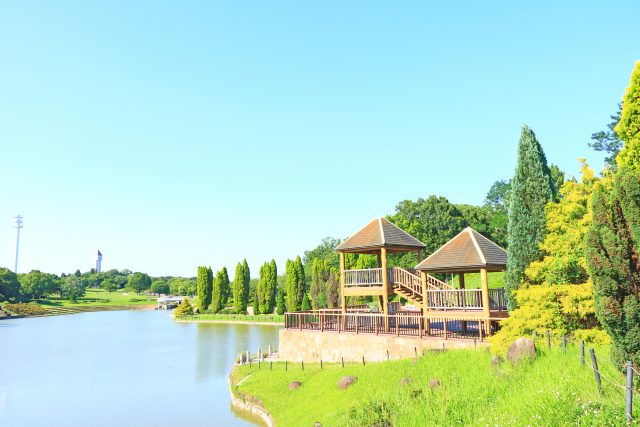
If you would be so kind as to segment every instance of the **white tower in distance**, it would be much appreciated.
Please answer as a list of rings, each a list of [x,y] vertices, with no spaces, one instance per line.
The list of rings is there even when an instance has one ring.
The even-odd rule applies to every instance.
[[[13,218],[14,218],[14,229],[15,227],[17,231],[16,238],[16,249],[15,262],[14,273],[16,273],[17,275],[18,269],[18,265],[19,247],[20,235],[20,231],[23,227],[23,219],[22,215],[15,214]]]
[[[102,254],[101,253],[99,249],[97,253],[96,264],[96,269],[95,267],[96,273],[100,273],[101,271]]]

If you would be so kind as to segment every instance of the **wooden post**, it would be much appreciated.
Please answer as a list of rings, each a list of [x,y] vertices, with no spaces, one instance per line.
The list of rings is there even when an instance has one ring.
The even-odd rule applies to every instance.
[[[580,361],[581,365],[584,365],[585,363],[585,349],[584,340],[581,340],[580,343]]]
[[[382,274],[383,290],[383,301],[382,299],[383,306],[383,310],[385,317],[385,332],[387,332],[389,327],[389,310],[388,305],[389,285],[388,281],[387,260],[387,248],[382,247],[380,251],[381,263]]]
[[[547,340],[548,348],[551,349],[551,341],[550,332],[548,329],[546,332],[546,336]]]
[[[633,383],[633,375],[632,366],[629,360],[626,365],[626,408],[625,412],[627,423],[631,422],[632,418],[632,405]]]
[[[486,269],[481,269],[480,271],[481,285],[482,291],[483,313],[485,318],[488,318],[485,322],[485,329],[487,334],[489,334],[490,328],[490,324],[488,319],[490,318],[490,304],[488,282],[488,273]]]
[[[601,380],[599,371],[596,357],[594,349],[590,349],[590,354],[592,363],[592,367],[594,372],[595,378],[597,385],[599,393],[602,397],[603,392],[602,391]]]
[[[422,304],[423,302],[423,307],[424,324],[425,330],[427,335],[430,335],[431,331],[430,330],[430,320],[428,316],[429,307],[428,302],[428,292],[427,277],[427,273],[423,271],[420,272],[421,279],[423,299]]]
[[[465,289],[465,278],[464,273],[459,273],[459,289]]]
[[[341,303],[342,313],[345,314],[346,312],[346,296],[344,291],[345,285],[345,254],[341,252],[340,253],[340,279],[341,299]]]

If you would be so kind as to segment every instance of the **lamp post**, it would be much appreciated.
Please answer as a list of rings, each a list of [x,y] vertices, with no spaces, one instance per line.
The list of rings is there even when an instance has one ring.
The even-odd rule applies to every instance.
[[[14,273],[16,273],[17,275],[18,269],[19,245],[20,237],[20,231],[23,227],[23,219],[22,215],[14,215],[14,228],[16,228],[16,249],[15,262]]]

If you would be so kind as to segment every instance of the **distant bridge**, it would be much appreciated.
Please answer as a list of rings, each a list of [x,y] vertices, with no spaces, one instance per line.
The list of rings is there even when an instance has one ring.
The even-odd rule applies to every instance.
[[[164,297],[157,298],[157,310],[169,310],[174,308],[178,306],[186,297],[182,296],[168,296]]]

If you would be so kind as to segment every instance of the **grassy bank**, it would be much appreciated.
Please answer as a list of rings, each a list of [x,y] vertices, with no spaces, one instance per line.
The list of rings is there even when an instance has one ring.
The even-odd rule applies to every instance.
[[[384,425],[405,426],[555,426],[574,425],[581,426],[624,425],[624,390],[603,380],[604,397],[599,396],[591,368],[580,364],[578,348],[569,346],[565,355],[559,348],[542,353],[535,362],[513,367],[507,362],[492,368],[490,354],[483,350],[464,350],[428,353],[420,358],[371,364],[325,365],[321,371],[319,364],[305,364],[303,372],[299,364],[289,364],[286,372],[284,363],[273,364],[273,371],[264,363],[259,371],[256,364],[235,367],[231,375],[233,385],[244,379],[240,386],[232,388],[237,395],[252,399],[269,410],[278,425],[313,425],[317,420],[323,427]],[[604,376],[618,384],[624,384],[624,378],[609,361],[607,347],[596,350],[599,357],[600,369]],[[346,390],[338,390],[338,380],[345,375],[357,376],[357,382]],[[301,380],[302,386],[296,390],[288,390],[288,383]],[[438,380],[439,386],[429,387],[431,380]],[[406,385],[401,384],[402,379],[409,379]],[[640,418],[640,410],[633,413]]]
[[[198,322],[196,321],[209,322],[240,322],[263,323],[284,323],[284,315],[248,315],[226,314],[204,314],[200,314],[189,316],[183,316],[176,320],[185,321],[191,321]]]
[[[89,288],[86,292],[85,296],[73,301],[56,297],[52,297],[35,300],[29,303],[43,308],[44,312],[38,315],[59,315],[86,312],[114,310],[137,309],[153,306],[157,298],[146,295],[138,295],[134,293],[122,291],[109,293],[101,289]],[[24,313],[15,313],[18,314],[26,314]]]

